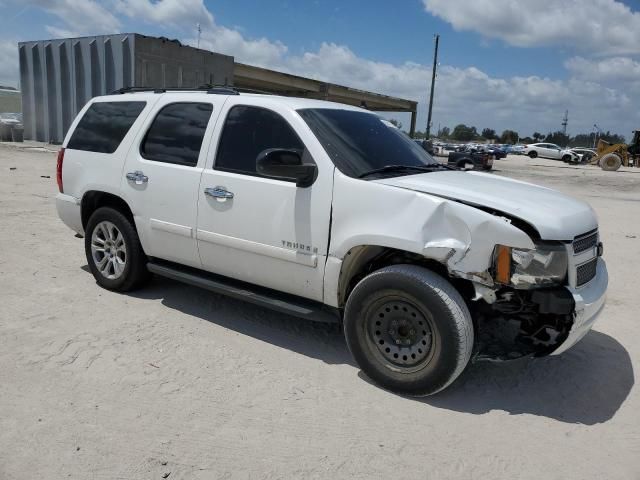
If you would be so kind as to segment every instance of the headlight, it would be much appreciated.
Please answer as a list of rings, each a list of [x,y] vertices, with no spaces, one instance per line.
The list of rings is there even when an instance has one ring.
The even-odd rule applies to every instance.
[[[523,249],[497,245],[494,254],[494,270],[496,282],[524,289],[559,285],[563,282],[567,274],[568,262],[566,249],[563,245],[545,244],[538,244],[535,249]]]

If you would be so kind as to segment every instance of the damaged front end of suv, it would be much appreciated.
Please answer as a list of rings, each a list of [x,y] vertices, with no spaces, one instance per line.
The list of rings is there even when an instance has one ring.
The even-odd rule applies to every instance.
[[[427,213],[421,232],[423,247],[421,254],[424,258],[435,261],[446,268],[446,275],[464,295],[474,323],[474,359],[506,360],[530,356],[556,355],[566,350],[579,341],[590,329],[605,303],[608,275],[602,252],[596,215],[588,204],[547,188],[479,173],[456,174],[452,172],[435,175],[419,175],[379,181],[423,195],[420,215]]]
[[[597,230],[566,241],[542,241],[531,226],[523,226],[533,238],[533,248],[519,248],[498,244],[494,248],[489,269],[490,281],[473,282],[476,294],[469,306],[477,328],[474,360],[506,361],[529,356],[543,356],[562,352],[574,345],[589,329],[603,305],[608,278],[604,262],[601,258],[603,250]],[[520,220],[507,218],[493,212],[509,222]]]
[[[491,271],[494,281],[493,294],[483,296],[484,301],[474,302],[473,307],[478,329],[476,359],[503,360],[515,359],[529,355],[542,356],[552,352],[567,339],[574,321],[575,301],[570,291],[563,286],[566,282],[568,271],[568,253],[565,243],[536,243],[535,249],[522,249],[499,245],[495,247]]]

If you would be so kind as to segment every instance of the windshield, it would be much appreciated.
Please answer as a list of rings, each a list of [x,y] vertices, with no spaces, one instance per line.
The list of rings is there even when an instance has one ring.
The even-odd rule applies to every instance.
[[[352,177],[359,177],[365,173],[391,165],[412,167],[438,164],[429,154],[399,129],[385,125],[381,119],[375,115],[366,112],[336,109],[302,109],[297,111],[308,125],[338,169],[343,173]],[[405,175],[417,172],[394,170],[387,175]]]

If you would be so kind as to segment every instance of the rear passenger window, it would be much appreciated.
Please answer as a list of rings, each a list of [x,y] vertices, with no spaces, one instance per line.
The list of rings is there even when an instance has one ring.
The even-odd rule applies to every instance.
[[[173,103],[162,108],[153,121],[141,145],[141,155],[146,159],[160,162],[191,166],[195,166],[197,163],[206,128],[212,112],[213,106],[209,103]]]
[[[69,141],[67,148],[71,149],[102,153],[113,153],[118,147],[122,140],[145,106],[147,102],[98,102],[91,105],[80,120]]]
[[[216,160],[214,169],[259,176],[256,170],[256,158],[263,150],[272,148],[296,149],[303,151],[305,147],[293,129],[279,114],[264,108],[249,106],[235,106],[229,111],[219,144]]]

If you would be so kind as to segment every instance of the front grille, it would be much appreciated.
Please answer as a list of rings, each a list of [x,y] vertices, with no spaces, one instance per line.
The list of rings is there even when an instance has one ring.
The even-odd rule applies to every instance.
[[[574,254],[578,254],[585,251],[597,246],[598,240],[598,234],[597,230],[595,231],[576,238],[573,243],[573,250]]]
[[[577,267],[576,272],[576,285],[579,287],[587,283],[596,276],[597,262],[597,257]]]

